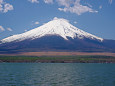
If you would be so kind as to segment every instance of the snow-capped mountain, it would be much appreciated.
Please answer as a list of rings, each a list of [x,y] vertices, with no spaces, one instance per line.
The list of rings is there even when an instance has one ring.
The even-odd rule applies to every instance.
[[[80,29],[79,29],[71,24],[70,24],[68,20],[61,18],[54,18],[53,20],[41,26],[31,30],[24,33],[11,36],[1,40],[0,43],[0,53],[8,52],[27,52],[32,51],[30,52],[37,51],[74,51],[91,52],[104,52],[102,51],[111,52],[115,52],[115,41],[113,40],[107,40],[96,36],[86,32]]]
[[[53,20],[41,26],[36,28],[24,33],[11,36],[6,38],[0,41],[3,43],[11,42],[16,41],[22,41],[27,39],[31,39],[31,40],[45,36],[50,35],[57,35],[62,37],[66,40],[68,40],[67,36],[68,37],[69,37],[73,39],[77,37],[78,38],[80,39],[87,38],[95,40],[103,41],[103,39],[94,35],[91,34],[79,29],[74,26],[70,24],[68,20],[61,18],[54,18]]]

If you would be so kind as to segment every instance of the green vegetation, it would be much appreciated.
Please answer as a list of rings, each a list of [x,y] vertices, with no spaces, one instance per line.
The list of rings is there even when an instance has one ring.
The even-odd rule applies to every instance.
[[[115,57],[109,56],[49,56],[51,57],[45,56],[36,57],[32,56],[0,56],[0,62],[47,62],[51,63],[49,62],[56,63],[78,63],[76,62],[80,63],[78,62],[83,63],[115,63]]]

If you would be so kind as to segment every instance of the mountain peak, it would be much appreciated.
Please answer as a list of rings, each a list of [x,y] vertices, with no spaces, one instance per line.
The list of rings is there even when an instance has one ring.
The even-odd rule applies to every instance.
[[[91,34],[79,29],[76,27],[70,24],[68,20],[62,18],[58,18],[56,17],[51,21],[50,21],[47,23],[41,26],[26,32],[21,34],[11,36],[6,38],[0,41],[3,43],[11,42],[16,41],[22,41],[27,39],[31,39],[31,40],[45,36],[50,35],[57,35],[62,37],[66,40],[68,40],[67,36],[68,37],[69,37],[73,39],[76,38],[82,39],[85,38],[90,38],[88,39],[103,41],[103,39],[94,35]]]

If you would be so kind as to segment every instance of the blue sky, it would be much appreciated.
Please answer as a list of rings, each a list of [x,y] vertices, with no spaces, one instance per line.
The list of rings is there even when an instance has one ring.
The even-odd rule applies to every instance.
[[[115,41],[115,1],[113,0],[0,0],[0,39],[2,39],[11,35],[18,34],[19,34],[37,27],[42,25],[53,19],[54,17],[63,18],[64,18],[70,21],[70,23],[79,28],[85,31],[95,35],[101,37],[105,39],[114,39]]]

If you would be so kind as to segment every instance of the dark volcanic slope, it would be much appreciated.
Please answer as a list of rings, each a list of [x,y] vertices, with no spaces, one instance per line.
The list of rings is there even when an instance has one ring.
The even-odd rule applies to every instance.
[[[112,40],[112,42],[109,40],[104,40],[104,42],[96,41],[98,40],[93,40],[85,38],[86,39],[82,39],[74,38],[76,39],[68,38],[70,40],[66,40],[59,36],[45,36],[37,39],[31,40],[26,40],[18,42],[13,42],[2,44],[0,46],[0,51],[9,51],[7,52],[18,51],[27,52],[32,51],[30,52],[35,51],[76,51],[91,52],[106,52],[104,51],[108,52],[111,51],[109,52],[114,52],[115,47],[111,47],[115,45],[115,41]]]

